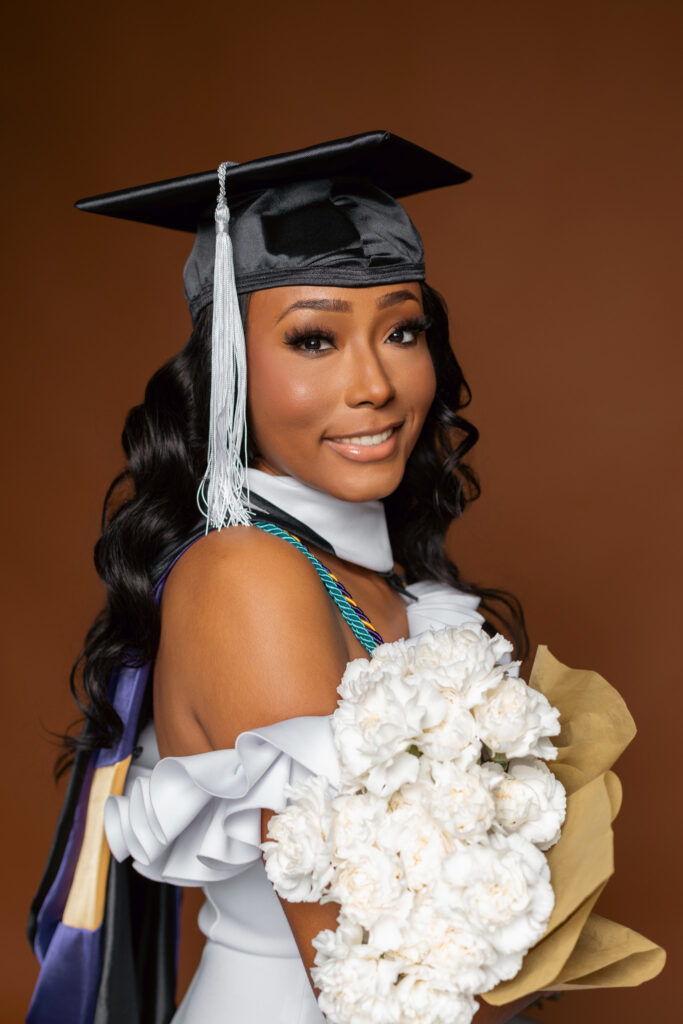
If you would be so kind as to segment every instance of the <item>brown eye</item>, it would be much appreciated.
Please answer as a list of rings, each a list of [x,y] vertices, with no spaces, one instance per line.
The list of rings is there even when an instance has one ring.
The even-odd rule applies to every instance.
[[[417,340],[419,332],[413,328],[403,327],[399,327],[392,332],[387,339],[388,342],[394,340],[402,344],[410,344]]]
[[[400,345],[408,346],[416,344],[420,335],[431,327],[432,319],[427,315],[423,315],[419,317],[413,317],[398,324],[386,339],[389,342],[396,342]]]
[[[335,336],[329,332],[315,325],[299,328],[295,328],[285,333],[285,344],[294,349],[312,355],[316,355],[334,347]]]
[[[326,348],[331,348],[332,346],[328,339],[323,338],[319,336],[312,335],[299,340],[295,346],[301,350],[312,352],[317,352],[326,350]]]

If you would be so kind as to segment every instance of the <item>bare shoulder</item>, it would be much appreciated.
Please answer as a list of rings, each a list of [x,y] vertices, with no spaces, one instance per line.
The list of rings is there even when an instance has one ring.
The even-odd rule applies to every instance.
[[[305,571],[309,567],[307,560],[291,545],[257,528],[233,527],[210,533],[193,544],[180,558],[169,575],[164,594],[164,601],[168,602],[168,594],[182,597],[190,588],[198,596],[200,591],[232,589],[241,585],[253,584],[255,574],[265,573],[276,580],[279,576],[279,570],[285,570],[283,581],[292,573],[305,577],[311,575]]]
[[[291,545],[256,528],[237,527],[212,533],[196,542],[174,565],[165,587],[162,602],[162,631],[155,672],[155,718],[171,740],[184,729],[189,715],[200,724],[211,747],[233,746],[235,737],[243,730],[291,717],[332,713],[337,703],[336,689],[346,662],[346,646],[334,609],[315,571],[305,556]]]

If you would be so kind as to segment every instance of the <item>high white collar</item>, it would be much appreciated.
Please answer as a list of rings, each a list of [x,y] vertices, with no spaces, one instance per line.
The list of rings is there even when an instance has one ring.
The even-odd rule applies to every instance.
[[[340,499],[289,476],[276,476],[248,467],[246,471],[249,489],[306,525],[331,544],[336,556],[377,572],[393,571],[393,558],[383,502],[377,500],[354,502]]]

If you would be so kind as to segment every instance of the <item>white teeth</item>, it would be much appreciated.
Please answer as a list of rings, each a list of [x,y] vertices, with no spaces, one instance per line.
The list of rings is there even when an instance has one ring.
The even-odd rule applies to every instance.
[[[337,438],[330,439],[339,443],[366,446],[378,445],[389,438],[395,429],[393,427],[374,435],[368,435],[351,437]]]

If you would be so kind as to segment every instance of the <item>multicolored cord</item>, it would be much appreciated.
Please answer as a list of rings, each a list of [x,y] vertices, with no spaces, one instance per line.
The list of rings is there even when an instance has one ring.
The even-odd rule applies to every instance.
[[[370,620],[354,600],[341,581],[308,550],[297,536],[267,521],[256,520],[251,524],[270,534],[285,540],[304,553],[314,567],[327,591],[335,602],[345,620],[363,647],[369,652],[384,642],[380,633],[375,629]]]

